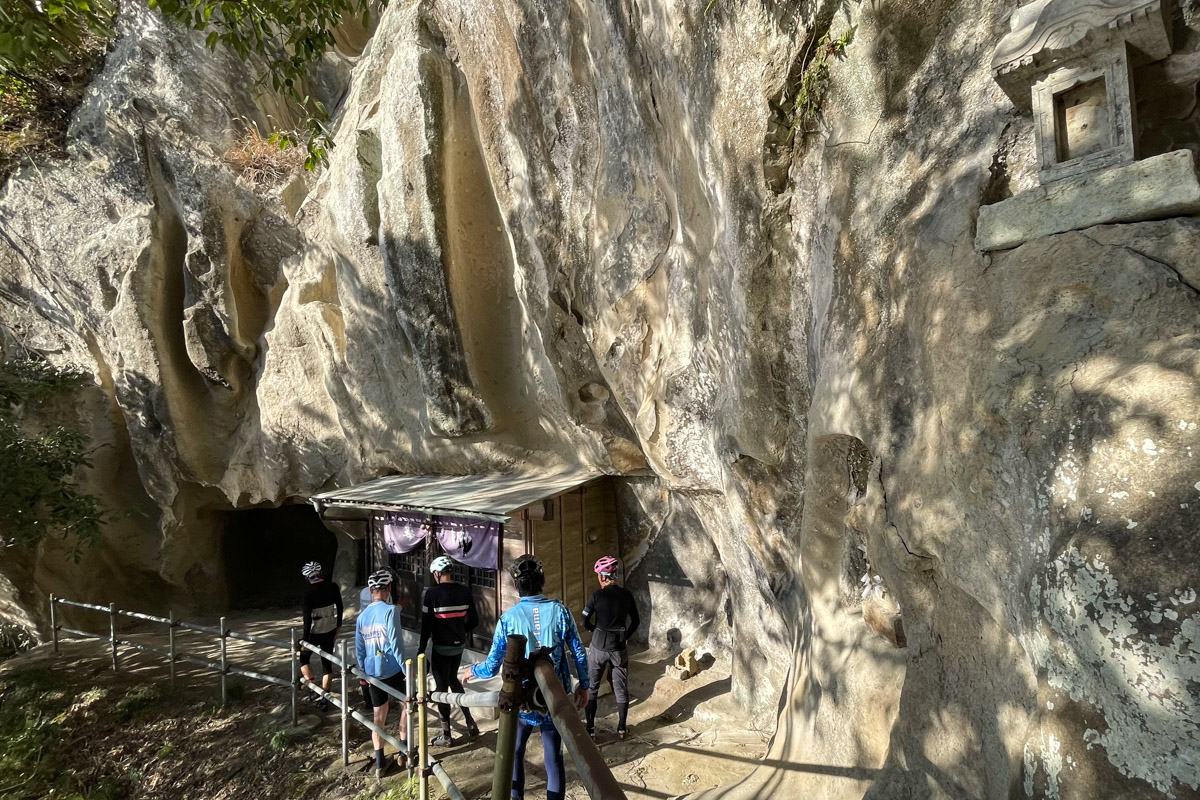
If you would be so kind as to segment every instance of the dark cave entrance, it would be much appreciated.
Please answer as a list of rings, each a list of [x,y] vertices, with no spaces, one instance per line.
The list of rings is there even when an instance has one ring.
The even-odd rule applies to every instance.
[[[231,610],[291,607],[299,608],[300,599],[307,585],[301,575],[301,568],[308,560],[322,563],[327,580],[331,577],[338,546],[335,534],[327,529],[312,506],[307,504],[293,504],[272,508],[257,508],[226,512],[222,537],[222,554],[229,590],[229,605]]]

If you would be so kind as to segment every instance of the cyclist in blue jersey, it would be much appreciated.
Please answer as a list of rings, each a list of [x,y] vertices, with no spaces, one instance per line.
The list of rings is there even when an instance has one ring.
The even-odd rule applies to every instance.
[[[570,667],[573,662],[579,681],[575,690],[575,706],[581,710],[588,702],[588,666],[587,655],[571,613],[560,601],[549,599],[542,594],[545,577],[542,563],[532,556],[524,554],[514,562],[510,572],[521,599],[500,617],[490,652],[485,662],[465,668],[462,675],[464,682],[473,678],[491,678],[498,674],[505,655],[508,635],[517,634],[527,637],[527,655],[548,646],[555,670],[567,690],[571,687]],[[527,744],[535,728],[541,733],[547,773],[547,800],[562,800],[565,796],[565,773],[561,737],[549,716],[522,710],[519,721],[511,793],[511,797],[519,800],[524,797],[525,772],[524,757]]]
[[[355,651],[357,662],[362,671],[403,695],[405,691],[405,675],[402,668],[404,653],[396,606],[389,603],[393,579],[388,570],[380,570],[368,577],[368,585],[372,593],[373,602],[359,614],[356,624]],[[373,683],[368,688],[368,697],[373,710],[373,723],[381,729],[385,728],[391,695]],[[384,740],[372,730],[372,739],[375,750],[377,777],[383,777],[395,766],[403,767],[407,741],[401,736],[401,751],[397,755],[398,762],[388,763],[385,759]],[[404,732],[406,716],[404,705],[401,704],[400,730]]]

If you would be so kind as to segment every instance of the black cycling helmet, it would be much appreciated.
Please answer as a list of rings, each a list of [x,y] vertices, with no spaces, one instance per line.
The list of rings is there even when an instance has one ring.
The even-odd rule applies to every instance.
[[[510,570],[511,577],[515,580],[524,575],[531,574],[535,574],[544,575],[544,569],[543,562],[528,553],[517,558],[513,563]]]

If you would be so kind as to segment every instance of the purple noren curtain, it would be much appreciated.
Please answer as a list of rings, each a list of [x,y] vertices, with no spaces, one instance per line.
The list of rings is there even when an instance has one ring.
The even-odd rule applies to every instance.
[[[418,513],[400,513],[390,512],[385,515],[383,532],[386,549],[389,553],[401,554],[410,552],[420,546],[426,538],[431,527],[429,520],[426,516]]]
[[[456,561],[470,567],[493,570],[497,568],[497,559],[501,526],[499,522],[457,517],[437,516],[434,520],[434,527],[438,541],[447,554]]]
[[[444,551],[454,560],[466,566],[492,570],[496,570],[501,526],[499,522],[448,516],[436,516],[431,519],[425,515],[414,512],[390,512],[385,515],[383,532],[386,549],[389,553],[401,554],[410,552],[422,546],[431,530]]]

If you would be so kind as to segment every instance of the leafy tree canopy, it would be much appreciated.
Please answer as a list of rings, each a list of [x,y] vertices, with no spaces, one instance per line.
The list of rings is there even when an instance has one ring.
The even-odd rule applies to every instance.
[[[26,412],[80,386],[86,378],[86,372],[74,367],[57,367],[35,356],[8,360],[0,365],[0,481],[4,482],[0,496],[0,542],[5,546],[32,546],[52,532],[74,541],[76,559],[80,558],[82,546],[95,544],[99,539],[104,516],[96,497],[80,490],[73,476],[79,468],[89,466],[87,438],[81,433],[59,424],[36,428],[26,421]]]
[[[208,31],[206,42],[208,48],[227,47],[243,59],[259,56],[267,64],[266,80],[301,111],[306,127],[305,133],[276,132],[272,139],[282,147],[304,143],[308,152],[307,169],[327,162],[327,153],[334,143],[326,124],[330,117],[324,105],[304,93],[305,76],[334,43],[333,30],[348,18],[360,19],[365,27],[370,26],[372,0],[145,0],[170,19],[198,31]],[[54,64],[75,61],[86,55],[90,41],[113,36],[112,24],[118,0],[3,0],[0,4],[0,77],[8,73],[28,82],[44,80]]]
[[[81,58],[93,40],[107,38],[112,35],[111,23],[115,12],[115,0],[5,0],[0,6],[0,70],[30,82],[43,80],[59,64],[71,63]]]
[[[115,0],[46,0],[41,9],[23,0],[0,0],[0,182],[4,181],[23,156],[36,152],[61,152],[65,144],[65,133],[71,114],[80,101],[106,47]]]

